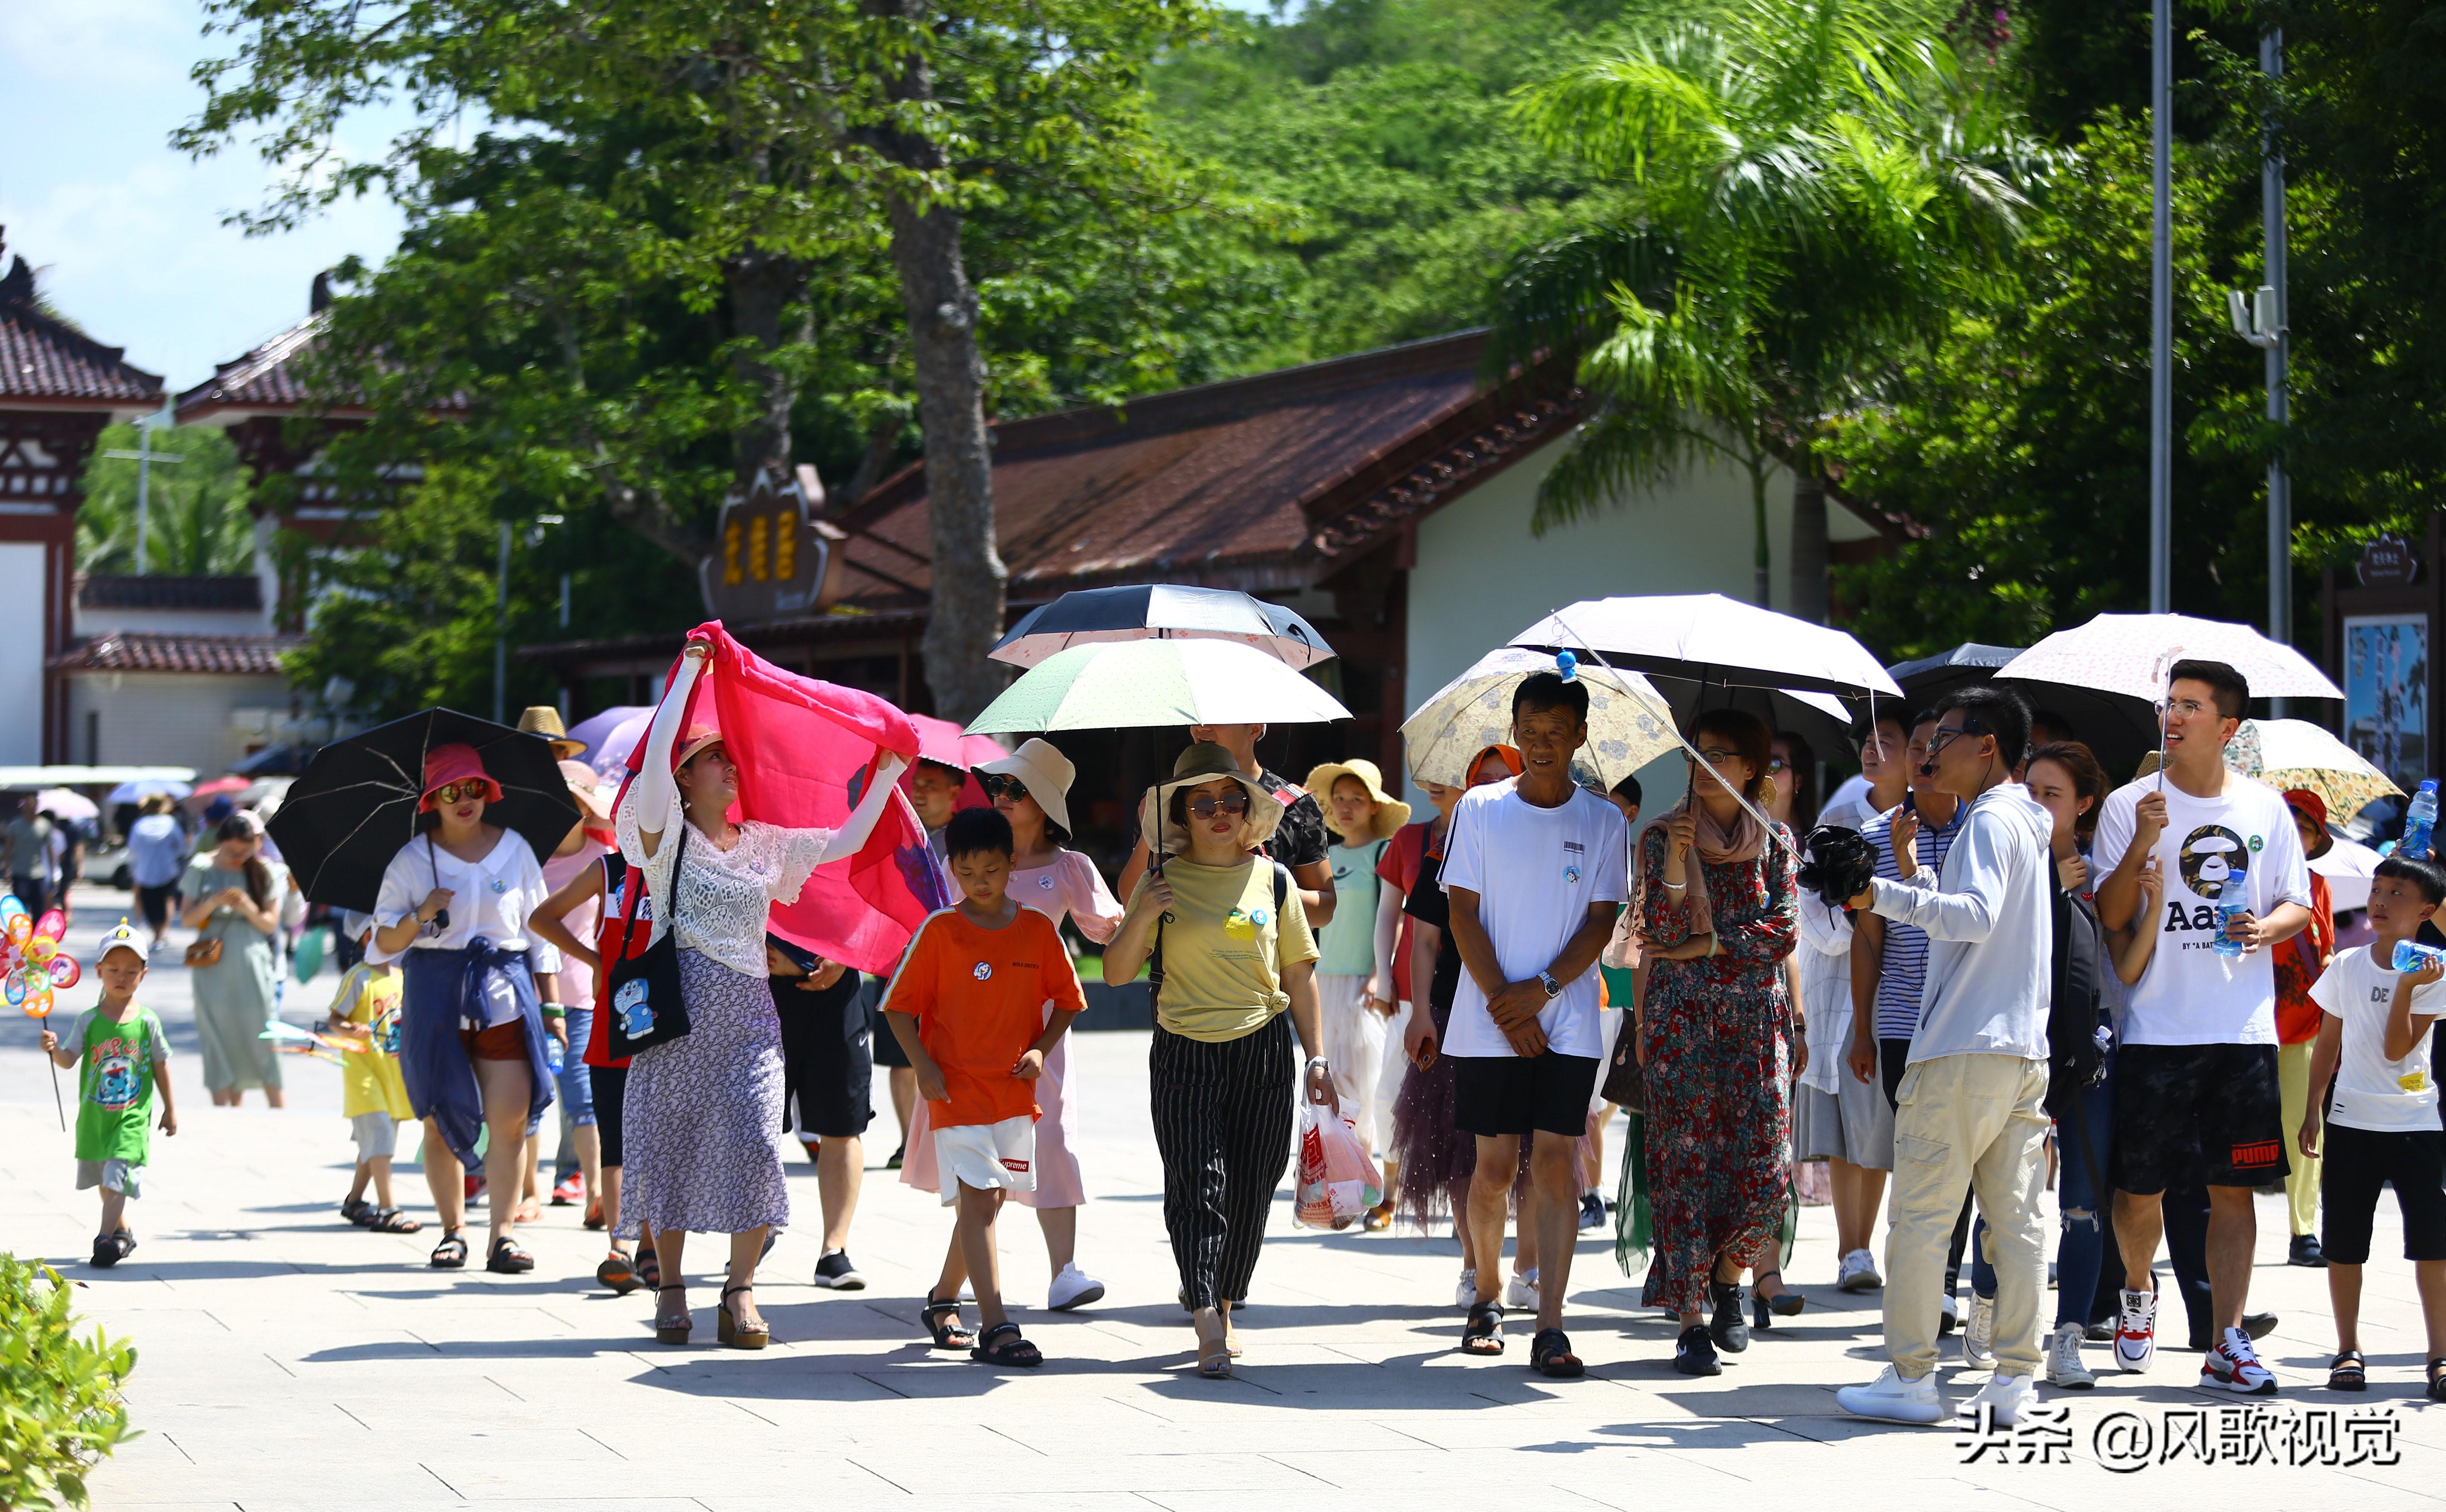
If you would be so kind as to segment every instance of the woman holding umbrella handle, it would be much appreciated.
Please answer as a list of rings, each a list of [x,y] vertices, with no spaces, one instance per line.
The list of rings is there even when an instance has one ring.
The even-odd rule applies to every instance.
[[[767,975],[766,925],[772,904],[793,902],[816,867],[857,854],[879,820],[906,761],[887,752],[841,829],[795,829],[726,817],[739,795],[740,772],[717,729],[699,725],[679,736],[691,691],[715,648],[692,639],[649,727],[640,773],[614,816],[623,857],[648,880],[655,938],[676,930],[680,988],[689,1030],[634,1054],[625,1091],[623,1238],[651,1231],[661,1276],[654,1325],[659,1341],[684,1345],[692,1327],[685,1297],[683,1246],[690,1231],[729,1236],[728,1272],[717,1318],[721,1342],[742,1349],[762,1349],[771,1337],[751,1298],[754,1275],[768,1230],[787,1225],[791,1210],[779,1150],[786,1088],[780,1028]]]
[[[417,833],[392,857],[379,886],[368,961],[403,966],[402,1069],[411,1106],[424,1120],[423,1167],[444,1232],[430,1259],[435,1268],[458,1269],[466,1263],[463,1167],[475,1162],[478,1134],[490,1130],[484,1164],[491,1215],[485,1269],[501,1274],[525,1274],[535,1262],[513,1236],[528,1124],[551,1104],[554,1091],[536,978],[560,969],[557,951],[530,936],[527,919],[550,893],[533,849],[521,834],[486,820],[487,805],[501,803],[504,792],[472,746],[452,743],[433,747],[424,758]]]

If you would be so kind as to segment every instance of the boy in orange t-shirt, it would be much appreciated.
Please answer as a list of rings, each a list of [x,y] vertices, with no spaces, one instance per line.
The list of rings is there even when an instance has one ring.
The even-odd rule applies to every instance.
[[[1041,1074],[1044,1059],[1085,1005],[1068,953],[1051,920],[1006,897],[1015,842],[1008,820],[997,809],[982,808],[956,812],[943,835],[950,870],[965,894],[958,906],[934,913],[922,924],[886,992],[882,1008],[927,1100],[946,1204],[959,1208],[943,1280],[928,1295],[924,1314],[936,1348],[970,1347],[973,1360],[998,1365],[1034,1368],[1044,1357],[1008,1319],[1000,1297],[995,1219],[1007,1191],[1033,1191],[1034,1123],[1040,1113],[1032,1084]],[[959,1324],[957,1289],[962,1267],[973,1282],[984,1333],[972,1339]]]

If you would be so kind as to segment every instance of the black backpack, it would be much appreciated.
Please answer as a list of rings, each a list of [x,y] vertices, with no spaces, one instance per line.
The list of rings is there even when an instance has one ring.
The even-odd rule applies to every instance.
[[[2079,1113],[2082,1092],[2103,1078],[2106,1053],[2098,1034],[2103,1020],[2104,973],[2107,969],[2103,934],[2091,903],[2059,887],[2052,889],[2054,939],[2048,1031],[2049,1083],[2045,1104],[2048,1114],[2061,1121]]]

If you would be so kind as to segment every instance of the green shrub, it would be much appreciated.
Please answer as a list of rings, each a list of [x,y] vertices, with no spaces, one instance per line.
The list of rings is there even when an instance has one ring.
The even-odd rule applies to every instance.
[[[72,1336],[69,1314],[70,1285],[47,1266],[0,1253],[0,1509],[88,1504],[86,1471],[131,1434],[120,1389],[135,1363],[134,1346],[95,1332],[85,1340]]]

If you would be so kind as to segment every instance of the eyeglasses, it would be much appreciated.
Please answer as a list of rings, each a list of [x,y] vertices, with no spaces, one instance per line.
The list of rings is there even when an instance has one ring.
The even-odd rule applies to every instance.
[[[978,776],[980,786],[990,801],[1007,796],[1015,802],[1028,797],[1028,791],[1023,781],[1015,776],[999,773],[988,773]]]
[[[1220,813],[1227,816],[1235,817],[1245,814],[1249,807],[1249,799],[1245,791],[1234,791],[1217,795],[1200,795],[1191,799],[1188,804],[1189,812],[1199,821],[1211,820]]]
[[[1721,767],[1728,763],[1741,758],[1741,754],[1739,750],[1710,747],[1698,748],[1698,755],[1711,766]]]
[[[2195,717],[2211,711],[2212,706],[2194,699],[2186,698],[2160,702],[2157,707],[2161,712],[2178,713],[2187,718]]]
[[[480,800],[487,797],[487,784],[480,781],[469,780],[446,784],[432,791],[429,795],[438,805],[446,806],[465,801]]]
[[[1966,718],[1959,728],[1940,728],[1933,732],[1926,747],[1926,758],[1932,760],[1960,737],[1991,734],[1976,718]]]

